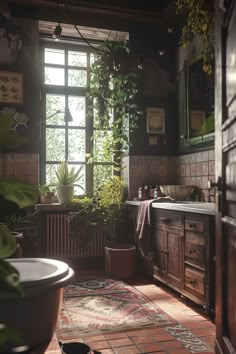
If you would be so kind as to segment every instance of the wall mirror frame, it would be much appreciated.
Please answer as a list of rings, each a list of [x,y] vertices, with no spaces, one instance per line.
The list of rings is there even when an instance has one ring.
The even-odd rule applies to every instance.
[[[203,71],[202,66],[203,62],[201,56],[193,60],[186,60],[183,69],[179,74],[178,87],[178,101],[180,125],[180,152],[185,152],[191,150],[207,149],[214,146],[214,74],[209,75]]]

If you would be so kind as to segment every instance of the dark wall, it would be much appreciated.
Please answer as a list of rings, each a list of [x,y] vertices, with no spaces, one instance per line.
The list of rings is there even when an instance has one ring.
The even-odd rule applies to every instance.
[[[18,150],[20,151],[29,152],[39,152],[39,127],[38,123],[40,119],[40,83],[39,66],[38,43],[38,21],[33,20],[11,19],[12,23],[17,26],[19,35],[24,37],[23,44],[19,53],[15,59],[7,53],[9,48],[12,44],[11,43],[6,45],[7,42],[2,39],[0,42],[0,71],[14,72],[21,73],[23,77],[23,103],[0,102],[0,110],[6,107],[15,108],[17,112],[25,113],[29,118],[27,124],[28,128],[22,127],[19,128],[21,133],[22,134],[28,137],[28,144]],[[3,25],[0,21],[0,27]],[[12,31],[10,27],[8,31]]]

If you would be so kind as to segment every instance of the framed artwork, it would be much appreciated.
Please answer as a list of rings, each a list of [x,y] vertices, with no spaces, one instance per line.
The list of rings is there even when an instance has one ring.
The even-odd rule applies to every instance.
[[[16,72],[14,72],[0,71],[0,101],[1,103],[5,103],[22,104],[23,102],[23,77],[22,73]]]
[[[165,132],[165,109],[162,107],[147,107],[146,110],[147,127],[146,129],[147,133],[156,134],[164,134]]]

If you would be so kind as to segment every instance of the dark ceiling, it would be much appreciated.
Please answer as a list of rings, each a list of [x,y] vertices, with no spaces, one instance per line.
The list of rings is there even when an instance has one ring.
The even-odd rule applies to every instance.
[[[137,24],[163,25],[172,21],[173,22],[176,16],[175,11],[175,0],[147,0],[143,1],[127,0],[85,0],[81,1],[77,0],[8,0],[8,3],[12,16],[38,19],[46,21],[56,21],[58,16],[57,5],[58,3],[60,8],[61,22],[71,23],[69,18],[73,16],[73,23],[76,19],[77,24],[83,26],[92,26],[92,24],[98,27],[104,28],[104,17],[106,21],[106,28],[111,28],[119,30],[128,30]],[[68,16],[68,8],[72,15],[72,16]]]

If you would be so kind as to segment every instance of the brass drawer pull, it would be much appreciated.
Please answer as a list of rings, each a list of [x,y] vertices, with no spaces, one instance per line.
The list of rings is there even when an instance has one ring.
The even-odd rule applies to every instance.
[[[194,249],[190,249],[189,253],[191,254],[196,252],[198,250]]]
[[[197,282],[197,280],[191,280],[189,282],[191,285],[195,285]]]

